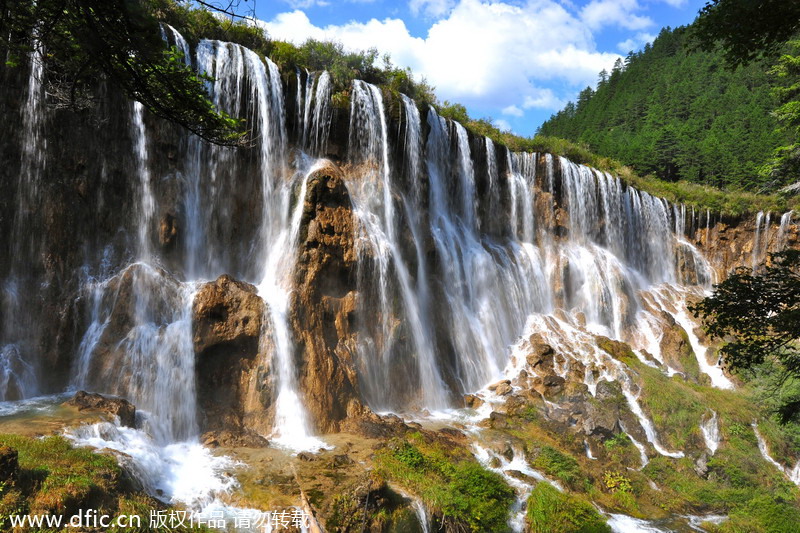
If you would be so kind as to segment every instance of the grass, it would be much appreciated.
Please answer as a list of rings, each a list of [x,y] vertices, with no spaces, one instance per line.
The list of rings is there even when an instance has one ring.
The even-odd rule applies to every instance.
[[[427,441],[421,433],[412,433],[405,438],[392,441],[390,445],[376,452],[375,461],[378,473],[420,497],[445,526],[449,524],[456,528],[464,527],[473,532],[499,532],[508,530],[507,522],[510,506],[514,498],[513,490],[503,481],[502,477],[484,468],[474,460],[468,451],[461,447],[451,447],[435,441]]]
[[[611,533],[611,528],[607,525],[605,520],[590,503],[574,495],[560,492],[549,483],[541,482],[535,486],[528,500],[527,517],[530,533]]]
[[[19,469],[17,479],[0,480],[0,529],[6,530],[10,524],[9,515],[39,514],[63,515],[66,521],[80,509],[91,509],[113,517],[123,514],[135,514],[140,516],[142,526],[135,531],[160,531],[149,527],[150,510],[166,508],[147,494],[136,491],[123,470],[113,456],[94,452],[90,449],[73,447],[69,441],[59,436],[37,439],[11,434],[0,434],[0,445],[17,450]],[[172,531],[187,531],[189,528],[179,528]]]

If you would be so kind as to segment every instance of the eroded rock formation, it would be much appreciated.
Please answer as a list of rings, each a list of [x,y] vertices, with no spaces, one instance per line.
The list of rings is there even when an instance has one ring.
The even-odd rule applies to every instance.
[[[354,248],[354,219],[350,199],[341,171],[331,164],[314,171],[308,178],[300,230],[300,240],[291,309],[291,323],[297,339],[297,358],[300,387],[304,395],[305,405],[317,428],[325,432],[335,431],[344,419],[362,414],[365,410],[359,398],[353,351],[355,346],[353,322],[356,309],[355,277],[356,259]]]

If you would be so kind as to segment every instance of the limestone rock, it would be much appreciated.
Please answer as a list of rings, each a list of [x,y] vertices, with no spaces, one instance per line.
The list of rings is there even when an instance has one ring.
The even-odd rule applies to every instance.
[[[509,394],[513,391],[511,384],[509,380],[503,380],[489,386],[488,390],[495,392],[499,396],[504,396]]]
[[[538,333],[530,336],[525,342],[523,349],[527,353],[526,360],[529,367],[535,371],[540,373],[544,372],[549,373],[553,372],[554,364],[554,358],[555,352],[551,346],[545,342],[542,336]]]
[[[77,407],[79,411],[89,410],[93,410],[110,414],[118,417],[122,426],[135,427],[135,415],[136,411],[135,406],[125,399],[119,398],[108,397],[95,393],[90,393],[83,391],[78,391],[73,398],[66,402],[69,405]]]
[[[476,409],[482,406],[484,402],[481,398],[473,394],[469,394],[464,396],[465,405],[472,409]]]

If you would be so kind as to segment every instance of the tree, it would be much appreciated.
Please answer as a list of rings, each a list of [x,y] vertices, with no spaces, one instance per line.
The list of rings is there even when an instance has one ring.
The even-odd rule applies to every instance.
[[[749,269],[740,269],[723,282],[715,286],[713,294],[690,308],[694,315],[703,318],[706,331],[714,338],[726,340],[720,351],[724,364],[731,370],[742,372],[753,370],[766,363],[778,374],[778,383],[782,386],[800,379],[800,250],[787,250],[771,256],[770,262],[753,272]],[[781,420],[786,421],[800,417],[800,396],[791,396],[781,401],[778,411]]]
[[[705,5],[693,26],[697,45],[708,52],[721,45],[728,63],[737,66],[762,56],[775,54],[783,44],[800,30],[800,2],[792,0],[711,0]]]
[[[770,71],[782,84],[773,89],[773,93],[781,104],[773,114],[779,122],[781,131],[785,133],[792,142],[775,150],[773,158],[762,170],[763,174],[778,184],[783,184],[796,179],[800,176],[800,40],[794,40],[789,45],[791,53],[783,54],[777,64]]]
[[[58,105],[80,107],[84,95],[91,94],[99,79],[105,79],[123,91],[127,96],[140,102],[154,114],[179,124],[208,141],[223,145],[242,145],[248,142],[241,122],[216,109],[208,96],[204,84],[207,78],[196,73],[184,63],[181,53],[175,48],[167,49],[161,39],[157,20],[153,15],[154,6],[165,3],[152,0],[20,0],[9,2],[0,0],[0,52],[6,57],[5,68],[13,68],[26,64],[31,54],[37,54],[45,67],[45,78]],[[228,4],[226,9],[230,11],[235,4]]]

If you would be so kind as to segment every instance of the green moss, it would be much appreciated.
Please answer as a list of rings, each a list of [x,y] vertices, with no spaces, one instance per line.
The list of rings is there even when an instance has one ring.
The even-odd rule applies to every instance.
[[[413,434],[406,439],[396,440],[376,453],[375,460],[378,472],[421,498],[429,508],[446,522],[451,521],[466,527],[471,531],[506,532],[509,509],[514,497],[513,490],[505,484],[502,477],[484,468],[474,460],[468,452],[460,448],[448,448],[440,443],[428,442],[419,434]]]
[[[605,520],[590,503],[574,495],[560,492],[547,482],[541,482],[536,485],[528,499],[527,516],[530,533],[604,533],[612,531]]]

